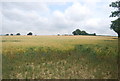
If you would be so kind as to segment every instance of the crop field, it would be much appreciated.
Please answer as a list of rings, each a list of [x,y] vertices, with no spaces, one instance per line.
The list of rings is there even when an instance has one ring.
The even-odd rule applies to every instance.
[[[117,63],[118,51],[118,41],[117,37],[103,36],[2,36],[2,78],[5,79],[114,79],[118,78],[118,67]]]

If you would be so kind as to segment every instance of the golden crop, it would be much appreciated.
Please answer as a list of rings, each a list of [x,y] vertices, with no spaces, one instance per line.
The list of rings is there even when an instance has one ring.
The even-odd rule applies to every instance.
[[[2,59],[3,67],[5,68],[2,68],[3,72],[3,78],[6,79],[26,79],[24,78],[31,79],[76,79],[80,79],[87,78],[85,79],[96,78],[103,78],[117,78],[117,62],[118,42],[117,37],[105,36],[2,36]]]

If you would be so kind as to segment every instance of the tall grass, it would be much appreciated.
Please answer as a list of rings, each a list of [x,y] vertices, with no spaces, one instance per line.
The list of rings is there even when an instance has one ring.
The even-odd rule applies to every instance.
[[[7,37],[3,37],[3,49],[2,53],[3,63],[3,78],[6,79],[56,79],[90,79],[90,78],[94,79],[117,78],[117,71],[118,73],[117,62],[118,50],[117,39],[112,39],[116,37],[107,37],[87,36],[17,36],[9,37],[5,36]]]

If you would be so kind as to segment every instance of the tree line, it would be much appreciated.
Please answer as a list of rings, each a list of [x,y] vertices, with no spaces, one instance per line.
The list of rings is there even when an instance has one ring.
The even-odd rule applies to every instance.
[[[71,33],[74,35],[91,35],[96,36],[96,33],[90,34],[83,30],[82,32],[80,29],[77,29]]]
[[[89,35],[96,36],[96,33],[90,34],[85,31],[81,31],[80,29],[77,29],[71,33],[74,35]],[[22,34],[18,33],[14,34],[10,33],[12,34],[5,34],[5,36],[10,36],[8,35],[12,36],[15,35],[20,36]],[[26,35],[34,35],[32,34],[34,33],[30,32]],[[68,36],[68,34],[63,34],[66,36]],[[60,36],[60,34],[56,34],[59,36]]]
[[[12,34],[5,34],[5,36],[9,36],[9,35],[13,36],[14,34],[10,33]],[[30,32],[26,35],[34,35],[32,34],[34,33]],[[22,34],[18,33],[16,34],[14,35],[19,35],[18,36]]]

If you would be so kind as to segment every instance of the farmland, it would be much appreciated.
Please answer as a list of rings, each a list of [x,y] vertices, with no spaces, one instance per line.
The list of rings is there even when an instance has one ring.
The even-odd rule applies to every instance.
[[[2,36],[2,75],[3,79],[105,79],[109,78],[110,79],[117,78],[118,72],[117,62],[118,52],[118,42],[117,37],[103,36]]]

